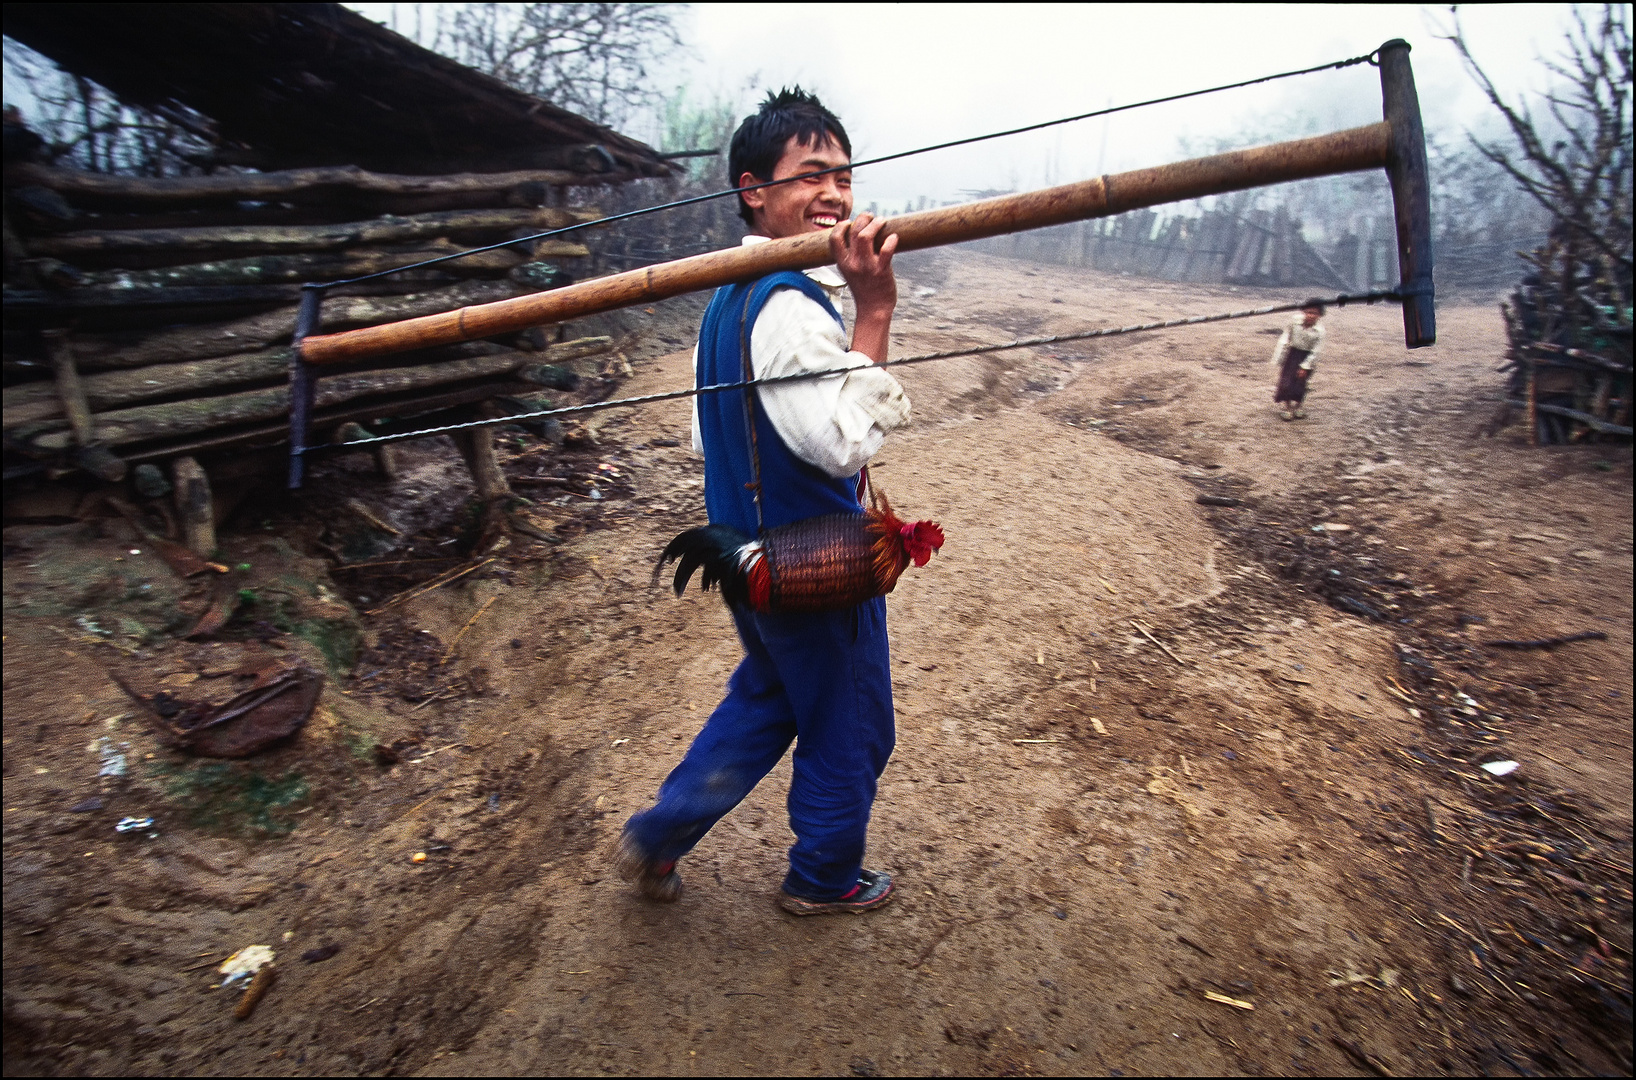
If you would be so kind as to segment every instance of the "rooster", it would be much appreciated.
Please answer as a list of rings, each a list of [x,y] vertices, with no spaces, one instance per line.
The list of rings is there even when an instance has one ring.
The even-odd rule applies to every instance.
[[[755,540],[728,526],[717,524],[691,529],[676,536],[664,550],[654,571],[654,582],[668,563],[680,559],[673,581],[675,594],[681,596],[695,569],[702,568],[701,587],[706,590],[716,582],[728,604],[762,613],[807,613],[842,610],[891,591],[907,565],[924,566],[945,541],[941,526],[931,521],[905,522],[898,518],[883,495],[875,492],[870,508],[859,514],[833,514],[804,519],[770,530]]]

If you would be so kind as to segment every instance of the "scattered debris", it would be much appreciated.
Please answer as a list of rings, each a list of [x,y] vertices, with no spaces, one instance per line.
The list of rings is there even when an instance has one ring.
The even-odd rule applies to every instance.
[[[81,813],[97,811],[104,808],[104,803],[102,799],[98,797],[90,797],[75,804],[69,808],[69,813]]]
[[[1183,935],[1177,935],[1176,941],[1197,951],[1209,958],[1214,958],[1214,954],[1203,946]]]
[[[377,615],[396,607],[418,596],[441,587],[491,564],[497,561],[497,557],[491,556],[445,572],[422,584],[395,595],[379,606],[363,613],[370,616]]]
[[[1165,653],[1169,658],[1180,666],[1186,666],[1184,661],[1178,658],[1172,651],[1156,638],[1144,627],[1133,618],[1129,621],[1151,642]]]
[[[237,951],[228,957],[218,968],[218,973],[224,976],[223,982],[218,984],[218,988],[224,988],[249,979],[266,966],[273,962],[275,955],[273,948],[263,945],[251,945]]]
[[[1383,1077],[1389,1077],[1393,1075],[1385,1063],[1380,1059],[1368,1054],[1354,1044],[1337,1036],[1331,1036],[1329,1041],[1349,1056],[1358,1064],[1368,1069],[1377,1075]]]
[[[127,833],[154,828],[155,820],[152,816],[142,817],[128,816],[121,819],[115,826],[116,832]]]
[[[186,639],[208,638],[221,630],[237,611],[244,599],[244,594],[240,589],[232,587],[230,582],[223,580],[215,585],[216,594],[209,607],[200,618],[197,624],[183,635]]]
[[[1588,640],[1605,640],[1607,636],[1605,632],[1592,630],[1563,636],[1532,640],[1499,640],[1482,642],[1486,647],[1523,650],[1538,649],[1551,649],[1559,645]]]
[[[303,952],[300,958],[304,963],[312,964],[326,961],[339,953],[341,947],[336,944],[326,944]]]
[[[1329,976],[1328,986],[1333,988],[1346,986],[1367,985],[1378,990],[1385,991],[1397,987],[1399,983],[1399,971],[1389,968],[1383,968],[1378,975],[1373,976],[1359,973],[1349,968],[1345,974],[1333,971],[1327,972]]]
[[[1521,765],[1515,760],[1505,760],[1481,764],[1480,768],[1494,776],[1501,777],[1509,775],[1517,770]]]
[[[1251,1002],[1221,994],[1213,991],[1205,991],[1203,996],[1208,1000],[1227,1005],[1246,1011],[1255,1011],[1255,1005]]]
[[[496,595],[490,597],[479,609],[462,627],[456,634],[447,649],[443,658],[445,662],[452,658],[460,640],[464,635],[493,604],[500,598]]]
[[[255,973],[248,987],[234,1010],[234,1019],[241,1021],[249,1019],[277,976],[276,966],[270,960]]]
[[[101,766],[98,773],[99,777],[122,777],[126,775],[128,768],[126,755],[118,748],[111,738],[105,736],[98,738],[96,747],[101,756]]]

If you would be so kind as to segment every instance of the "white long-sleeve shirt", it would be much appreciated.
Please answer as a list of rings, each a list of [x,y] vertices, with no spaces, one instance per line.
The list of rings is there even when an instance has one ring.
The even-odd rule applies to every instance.
[[[779,289],[767,300],[752,330],[750,340],[753,376],[760,379],[811,371],[848,370],[842,377],[802,380],[758,389],[757,402],[791,451],[802,460],[837,478],[853,475],[879,450],[887,433],[910,421],[910,404],[898,380],[863,353],[848,350],[844,331],[821,306],[795,289]],[[848,288],[835,266],[828,266],[806,271],[807,276],[823,288],[839,310]],[[692,422],[694,450],[704,453],[695,398]],[[766,237],[746,236],[743,244],[766,242]],[[696,345],[692,362],[697,371],[698,354]]]
[[[1289,349],[1298,349],[1309,353],[1300,365],[1300,369],[1310,372],[1314,370],[1325,336],[1325,331],[1321,323],[1310,327],[1303,326],[1303,316],[1298,313],[1283,333],[1276,344],[1272,359],[1273,369],[1281,368]]]

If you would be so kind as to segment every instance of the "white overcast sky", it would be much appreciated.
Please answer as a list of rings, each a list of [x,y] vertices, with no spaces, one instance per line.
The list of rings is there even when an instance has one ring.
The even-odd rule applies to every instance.
[[[796,83],[815,92],[844,120],[859,158],[1359,55],[1396,36],[1410,41],[1427,132],[1456,143],[1468,127],[1491,127],[1493,115],[1449,44],[1436,39],[1436,26],[1448,23],[1447,7],[1409,5],[717,4],[689,5],[679,19],[689,48],[654,73],[656,83],[702,102],[720,96],[748,110],[767,88]],[[1307,117],[1327,131],[1379,119],[1378,72],[1362,66],[1137,111],[861,170],[855,178],[858,205],[895,206],[918,196],[951,201],[964,189],[1025,188],[1175,160],[1184,137],[1198,144],[1251,129],[1275,132]],[[1537,91],[1546,85],[1539,58],[1556,54],[1571,13],[1566,5],[1508,4],[1461,7],[1461,20],[1474,53],[1507,92]],[[354,8],[412,34],[414,4],[353,4]],[[633,129],[628,134],[654,141],[656,131]]]
[[[798,83],[818,93],[846,124],[858,158],[1329,61],[1365,53],[1395,36],[1409,40],[1427,131],[1456,141],[1467,126],[1490,124],[1489,109],[1448,43],[1436,39],[1435,21],[1447,22],[1447,8],[1400,5],[738,5],[700,4],[689,9],[683,23],[695,56],[674,64],[669,81],[698,94],[742,95],[744,87]],[[1029,187],[1174,160],[1184,136],[1200,142],[1252,128],[1274,130],[1308,113],[1327,131],[1380,119],[1377,69],[1361,66],[1149,108],[862,170],[856,178],[859,205],[922,195],[952,200],[960,189]],[[1506,88],[1517,91],[1545,86],[1538,56],[1555,54],[1570,12],[1560,4],[1462,7],[1461,20],[1474,53]]]
[[[1449,45],[1435,38],[1435,24],[1449,18],[1444,7],[1399,5],[698,4],[680,12],[687,48],[654,72],[655,84],[701,102],[720,96],[748,109],[767,87],[798,84],[817,93],[845,122],[859,158],[1357,55],[1395,36],[1410,40],[1427,132],[1453,143],[1467,128],[1492,126],[1492,115]],[[1200,143],[1252,129],[1276,133],[1305,117],[1330,130],[1379,119],[1377,71],[1362,66],[1127,113],[862,170],[856,176],[857,205],[895,206],[918,196],[952,201],[962,189],[1025,188],[1175,160],[1184,137]],[[1503,88],[1513,94],[1545,87],[1539,56],[1556,54],[1571,12],[1565,5],[1509,4],[1461,7],[1470,46]],[[413,34],[415,4],[349,4],[359,12]],[[652,141],[657,133],[636,127],[628,133]]]

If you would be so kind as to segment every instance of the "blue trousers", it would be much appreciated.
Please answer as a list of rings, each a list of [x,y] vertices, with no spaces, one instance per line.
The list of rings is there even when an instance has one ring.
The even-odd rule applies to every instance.
[[[763,615],[735,610],[733,615],[746,655],[729,680],[727,694],[659,790],[656,805],[631,817],[625,829],[648,856],[657,861],[675,860],[690,851],[720,818],[742,801],[794,743],[793,776],[788,801],[790,825],[798,840],[789,850],[788,892],[819,900],[837,899],[857,885],[877,782],[895,745],[895,735],[884,598],[877,598],[848,611],[813,615]]]

